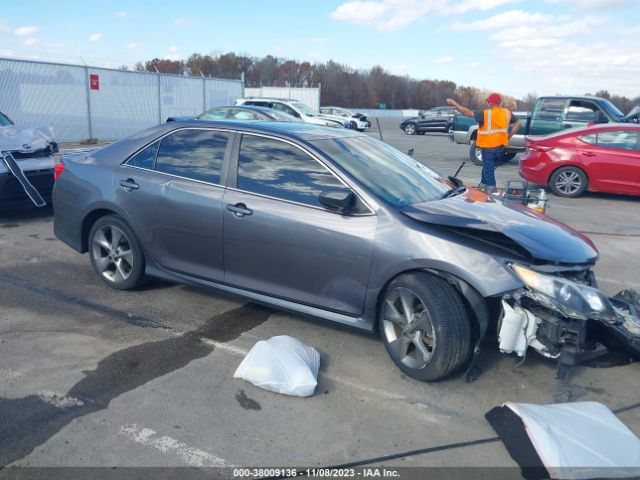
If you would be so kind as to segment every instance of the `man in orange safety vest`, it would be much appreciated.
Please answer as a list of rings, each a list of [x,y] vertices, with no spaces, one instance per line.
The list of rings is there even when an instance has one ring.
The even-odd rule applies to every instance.
[[[459,104],[453,99],[446,99],[447,103],[464,115],[474,117],[479,125],[477,132],[476,145],[480,150],[483,162],[480,188],[484,188],[490,193],[496,190],[495,170],[496,166],[503,162],[505,154],[505,148],[508,144],[509,138],[515,134],[520,128],[520,121],[514,117],[509,109],[500,106],[502,101],[501,96],[497,93],[491,93],[486,100],[488,109],[473,111]]]

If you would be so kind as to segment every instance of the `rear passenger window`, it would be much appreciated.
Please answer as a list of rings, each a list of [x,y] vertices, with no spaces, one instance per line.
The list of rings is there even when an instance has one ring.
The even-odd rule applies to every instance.
[[[160,142],[156,141],[143,149],[130,158],[126,165],[136,167],[149,169],[153,171],[159,144]]]
[[[636,150],[637,146],[637,133],[634,131],[628,131],[621,130],[617,131],[611,131],[599,132],[597,135],[597,145],[601,147],[631,150]]]
[[[220,183],[220,175],[229,134],[212,130],[200,129],[185,129],[172,133],[162,140],[157,157],[155,170],[161,172],[186,178],[218,184]]]
[[[292,201],[314,206],[322,206],[317,199],[322,191],[338,188],[344,188],[343,184],[326,168],[299,148],[281,141],[262,137],[245,135],[242,139],[240,150],[237,180],[237,188],[242,190],[280,199]]]

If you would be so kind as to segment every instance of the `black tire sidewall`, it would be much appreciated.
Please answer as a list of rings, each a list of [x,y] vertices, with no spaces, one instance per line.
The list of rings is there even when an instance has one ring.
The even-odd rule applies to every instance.
[[[553,172],[549,179],[549,187],[556,196],[568,198],[574,198],[580,196],[587,188],[588,180],[586,175],[584,171],[577,167],[569,166],[559,168]],[[581,186],[576,192],[569,194],[564,193],[556,187],[556,182],[558,177],[562,172],[572,171],[576,172],[579,176],[581,180]]]
[[[468,359],[472,351],[471,326],[469,316],[463,301],[458,292],[448,283],[440,278],[425,272],[416,272],[399,276],[390,283],[383,294],[378,311],[378,328],[388,354],[401,371],[412,378],[421,381],[435,381],[443,379],[458,370]],[[436,341],[431,361],[422,369],[413,369],[401,363],[390,349],[385,333],[381,312],[386,294],[397,287],[406,287],[418,295],[423,301],[432,321],[436,337]],[[433,300],[428,303],[427,299]]]
[[[134,233],[124,220],[120,217],[116,215],[108,215],[100,218],[94,223],[89,233],[88,242],[89,255],[91,263],[97,275],[104,283],[117,290],[127,290],[135,288],[143,283],[145,275],[145,260],[143,252],[138,240]],[[109,280],[102,275],[97,266],[94,259],[92,245],[94,236],[97,230],[108,225],[112,225],[120,229],[126,236],[132,251],[133,257],[133,268],[129,277],[124,281],[116,283]]]

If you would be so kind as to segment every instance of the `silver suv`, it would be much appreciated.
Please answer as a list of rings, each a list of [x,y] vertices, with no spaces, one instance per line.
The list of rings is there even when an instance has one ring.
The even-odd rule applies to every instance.
[[[250,105],[270,108],[282,111],[295,117],[306,123],[314,124],[323,126],[336,127],[351,128],[351,124],[346,119],[330,118],[317,112],[307,105],[292,99],[284,99],[260,97],[249,97],[236,100],[236,105]]]

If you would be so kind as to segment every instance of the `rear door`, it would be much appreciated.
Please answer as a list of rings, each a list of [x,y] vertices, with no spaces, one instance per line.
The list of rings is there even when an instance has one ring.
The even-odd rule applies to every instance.
[[[638,129],[622,129],[616,130],[608,130],[581,136],[576,139],[576,147],[580,154],[582,161],[587,168],[590,176],[590,185],[595,190],[617,193],[640,194],[640,152],[638,148]]]
[[[567,99],[559,98],[545,98],[540,100],[535,104],[528,134],[531,135],[544,135],[558,131],[562,129],[562,123],[564,116],[565,108],[567,104]]]
[[[174,131],[137,153],[116,171],[115,183],[118,202],[129,216],[134,230],[142,242],[146,254],[150,255],[161,268],[219,282],[223,279],[222,235],[222,202],[226,175],[223,171],[224,160],[229,155],[232,133],[213,129],[199,128],[185,128]]]
[[[224,247],[225,283],[241,288],[308,305],[356,316],[362,313],[368,282],[377,218],[366,206],[356,214],[344,215],[326,209],[317,201],[320,191],[336,188],[344,188],[344,184],[318,160],[298,146],[287,141],[260,135],[244,134],[241,140],[238,153],[236,176],[232,176],[224,198]]]

